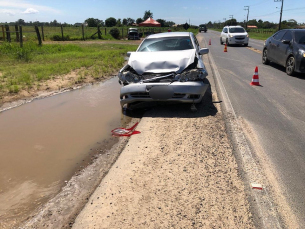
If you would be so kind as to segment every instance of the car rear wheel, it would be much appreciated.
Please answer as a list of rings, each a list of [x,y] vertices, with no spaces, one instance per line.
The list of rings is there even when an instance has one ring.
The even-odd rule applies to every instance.
[[[262,63],[266,65],[269,64],[270,61],[269,60],[267,57],[267,49],[265,49],[263,50],[262,59]]]
[[[290,76],[294,74],[295,68],[295,58],[292,56],[288,58],[286,64],[286,71],[287,75],[291,75]]]
[[[223,45],[223,42],[221,36],[220,39],[220,44]]]

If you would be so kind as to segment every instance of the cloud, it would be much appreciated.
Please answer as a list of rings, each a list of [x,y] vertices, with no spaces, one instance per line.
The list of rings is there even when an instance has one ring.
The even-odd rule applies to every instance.
[[[24,14],[35,14],[39,13],[39,11],[35,9],[31,8],[27,8],[23,13]]]
[[[11,10],[16,9],[13,11],[18,10],[24,13],[28,12],[28,10],[31,9],[29,12],[32,13],[39,13],[37,12],[32,12],[31,10],[35,10],[41,12],[45,12],[60,13],[61,11],[48,6],[32,4],[27,2],[28,1],[14,0],[9,0],[11,1],[4,0],[0,0],[0,7],[10,8]]]
[[[0,10],[0,14],[1,13],[5,14],[9,16],[14,16],[16,13],[15,12],[11,10],[3,9],[4,10]]]

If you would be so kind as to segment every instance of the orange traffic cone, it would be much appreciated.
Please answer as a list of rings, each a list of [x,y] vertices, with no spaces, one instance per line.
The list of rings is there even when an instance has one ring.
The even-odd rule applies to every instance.
[[[227,52],[227,44],[225,44],[224,48],[224,52]]]
[[[209,39],[209,45],[211,45],[211,39]]]
[[[253,87],[253,85],[257,86],[261,86],[259,83],[259,81],[258,68],[256,65],[254,76],[253,74],[252,82],[249,84],[252,85]]]

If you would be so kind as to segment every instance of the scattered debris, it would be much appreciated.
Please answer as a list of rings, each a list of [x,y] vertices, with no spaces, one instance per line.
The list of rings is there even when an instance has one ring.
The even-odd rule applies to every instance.
[[[135,125],[130,128],[127,129],[123,128],[117,128],[111,131],[112,133],[112,135],[117,136],[130,136],[134,134],[138,134],[142,132],[138,131],[135,131],[136,126],[137,128],[138,123],[138,121]]]

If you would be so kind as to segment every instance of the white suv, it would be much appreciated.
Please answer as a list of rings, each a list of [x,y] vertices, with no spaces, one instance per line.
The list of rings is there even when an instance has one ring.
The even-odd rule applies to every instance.
[[[249,39],[249,35],[248,34],[244,28],[240,26],[225,26],[222,31],[220,37],[220,44],[226,43],[227,45],[234,44],[243,44],[246,46],[248,46]]]

